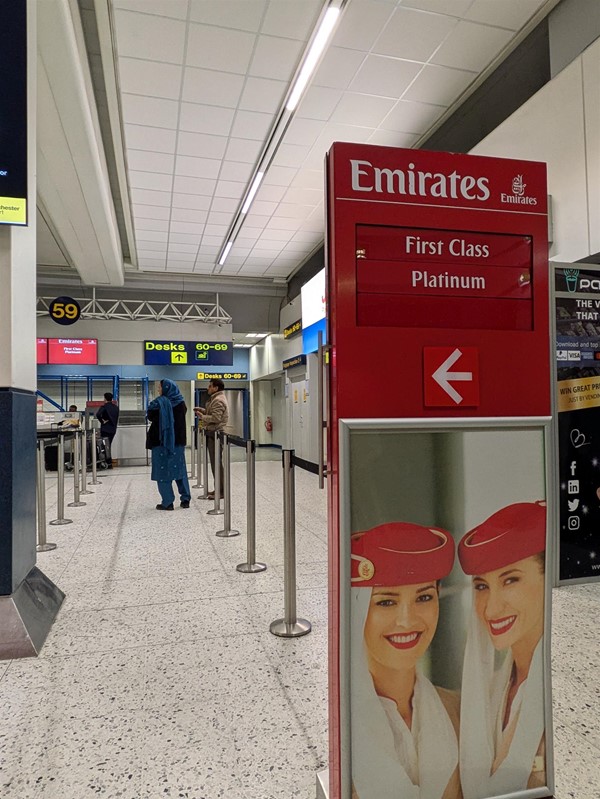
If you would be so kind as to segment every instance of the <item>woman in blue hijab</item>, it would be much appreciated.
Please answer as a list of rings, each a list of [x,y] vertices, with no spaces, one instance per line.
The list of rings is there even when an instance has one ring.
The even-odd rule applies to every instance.
[[[173,510],[175,496],[171,482],[175,480],[179,491],[182,508],[189,508],[191,496],[185,460],[186,432],[186,415],[187,409],[182,395],[176,383],[167,379],[160,381],[161,394],[148,405],[147,419],[151,422],[147,437],[147,448],[152,450],[152,464],[151,479],[157,482],[162,502],[156,505],[157,510]]]

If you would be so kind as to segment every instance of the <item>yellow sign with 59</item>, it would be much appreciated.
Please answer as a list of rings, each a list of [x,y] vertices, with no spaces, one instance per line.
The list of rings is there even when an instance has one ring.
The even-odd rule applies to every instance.
[[[62,296],[53,300],[49,306],[49,316],[57,323],[63,325],[70,325],[75,323],[81,316],[81,309],[77,301],[69,297]]]

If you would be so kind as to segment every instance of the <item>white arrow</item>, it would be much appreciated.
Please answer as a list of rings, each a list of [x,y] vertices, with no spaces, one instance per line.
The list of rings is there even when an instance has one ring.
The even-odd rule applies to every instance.
[[[472,372],[452,372],[448,371],[462,355],[461,349],[456,348],[451,354],[436,370],[433,374],[432,377],[449,396],[453,399],[456,404],[460,404],[464,398],[450,385],[450,381],[467,381],[469,382],[473,380],[473,376]]]

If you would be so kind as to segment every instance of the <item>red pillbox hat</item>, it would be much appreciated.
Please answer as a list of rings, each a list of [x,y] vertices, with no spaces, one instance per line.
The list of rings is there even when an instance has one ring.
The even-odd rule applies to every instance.
[[[478,575],[495,570],[510,564],[545,551],[546,543],[546,503],[542,501],[525,503],[515,503],[499,510],[464,536],[458,546],[459,559],[464,572],[469,575]]]
[[[351,584],[355,587],[391,586],[416,584],[441,579],[449,574],[453,567],[455,552],[454,541],[448,532],[439,528],[427,527],[405,522],[390,522],[352,536],[351,545]]]

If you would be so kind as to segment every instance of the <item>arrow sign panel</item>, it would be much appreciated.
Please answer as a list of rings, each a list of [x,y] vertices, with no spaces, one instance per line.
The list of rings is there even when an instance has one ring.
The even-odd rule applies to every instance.
[[[479,403],[479,376],[478,349],[473,347],[425,347],[423,351],[424,359],[424,407],[477,407]]]

